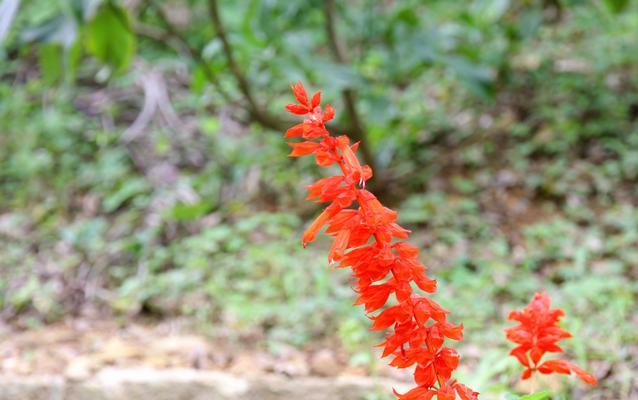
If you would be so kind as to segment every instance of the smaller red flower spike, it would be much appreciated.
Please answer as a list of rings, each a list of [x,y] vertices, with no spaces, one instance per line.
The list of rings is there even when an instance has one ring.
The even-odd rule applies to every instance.
[[[540,362],[544,354],[550,352],[565,352],[557,344],[560,340],[571,337],[570,333],[558,326],[558,322],[564,315],[564,311],[560,309],[551,309],[551,299],[547,293],[537,293],[526,307],[521,311],[512,311],[507,319],[517,321],[520,325],[505,329],[507,339],[519,345],[510,352],[525,368],[521,379],[528,379],[535,370],[543,374],[559,373],[568,375],[573,373],[587,383],[593,385],[597,384],[596,377],[572,363],[561,359],[553,359]]]

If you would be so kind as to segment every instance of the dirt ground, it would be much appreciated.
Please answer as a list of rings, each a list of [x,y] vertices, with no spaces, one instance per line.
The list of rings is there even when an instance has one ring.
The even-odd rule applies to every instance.
[[[201,334],[193,334],[187,322],[178,319],[155,323],[140,321],[123,324],[110,320],[71,319],[60,323],[26,330],[0,325],[0,375],[19,376],[44,375],[54,375],[79,380],[88,378],[107,367],[164,369],[183,368],[220,371],[241,375],[250,374],[275,374],[290,377],[319,376],[323,377],[376,375],[388,377],[400,381],[410,381],[408,371],[397,371],[381,365],[373,371],[348,366],[346,362],[347,357],[338,350],[328,348],[308,350],[301,350],[293,348],[281,348],[275,353],[252,347],[244,343],[233,343],[223,340],[212,340]]]

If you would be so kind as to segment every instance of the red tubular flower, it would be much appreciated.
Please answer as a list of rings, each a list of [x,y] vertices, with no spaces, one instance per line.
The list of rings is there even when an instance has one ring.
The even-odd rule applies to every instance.
[[[545,353],[552,352],[559,353],[565,351],[556,344],[561,340],[572,336],[570,333],[558,326],[558,322],[564,315],[564,311],[560,309],[551,309],[551,299],[547,293],[537,293],[526,307],[521,311],[512,311],[507,319],[518,321],[520,325],[505,329],[507,339],[519,345],[510,352],[525,368],[521,379],[528,379],[535,370],[543,374],[559,373],[568,375],[573,373],[587,383],[593,385],[597,384],[596,377],[572,363],[561,359],[553,359],[540,362]]]
[[[427,400],[435,398],[439,400],[477,400],[479,394],[450,378],[457,367],[461,356],[454,350],[444,346],[445,339],[462,340],[462,326],[447,322],[448,312],[431,299],[416,293],[413,285],[428,293],[436,292],[436,281],[426,276],[426,267],[418,261],[418,248],[398,240],[408,238],[409,231],[396,224],[397,212],[383,206],[373,194],[365,189],[366,182],[373,176],[369,166],[361,164],[355,153],[359,143],[351,144],[347,136],[331,137],[324,124],[334,117],[334,110],[329,104],[322,110],[320,91],[313,95],[310,100],[303,85],[299,82],[291,86],[298,103],[289,104],[286,109],[293,114],[306,116],[303,122],[292,127],[284,134],[288,138],[302,137],[304,141],[289,144],[294,148],[289,156],[295,157],[313,154],[318,165],[327,166],[337,164],[341,171],[340,175],[324,178],[308,186],[308,198],[320,203],[330,203],[303,234],[302,245],[312,242],[325,225],[326,233],[334,238],[329,254],[329,262],[338,262],[341,268],[350,267],[356,280],[355,290],[359,295],[354,305],[363,305],[372,321],[372,330],[393,329],[379,346],[383,348],[383,357],[392,356],[390,364],[400,369],[415,366],[414,377],[417,387],[404,394],[395,393],[401,400]],[[393,294],[396,302],[374,315],[370,314],[383,308]]]

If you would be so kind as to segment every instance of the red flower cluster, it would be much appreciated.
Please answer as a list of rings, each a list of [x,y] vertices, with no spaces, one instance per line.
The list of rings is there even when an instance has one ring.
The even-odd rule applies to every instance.
[[[392,326],[393,330],[379,346],[383,348],[383,357],[392,356],[391,365],[401,369],[416,365],[414,375],[417,387],[404,394],[396,394],[400,400],[427,400],[436,397],[440,400],[454,400],[458,396],[463,400],[478,400],[478,393],[450,378],[461,358],[455,349],[443,347],[444,339],[462,340],[462,325],[456,326],[446,320],[448,312],[431,299],[415,293],[412,283],[425,292],[432,293],[436,291],[436,281],[427,277],[425,267],[418,260],[418,248],[398,240],[408,238],[409,231],[396,224],[397,213],[383,206],[375,196],[365,188],[366,181],[372,177],[372,171],[367,165],[361,165],[355,153],[358,144],[351,144],[347,136],[332,137],[324,125],[334,117],[334,111],[330,104],[321,109],[319,92],[309,99],[304,86],[299,82],[291,87],[299,104],[289,104],[286,108],[291,113],[305,116],[303,122],[292,127],[284,135],[289,138],[301,137],[303,141],[289,144],[293,149],[289,156],[295,157],[313,154],[319,166],[338,165],[342,174],[322,179],[307,187],[309,191],[308,198],[321,203],[330,203],[303,234],[302,244],[312,242],[319,231],[327,225],[326,233],[334,238],[329,254],[330,263],[338,262],[340,267],[350,267],[356,280],[356,291],[359,296],[355,304],[364,306],[366,313],[373,313],[384,306],[393,293],[397,302],[371,318],[373,330],[384,330]]]
[[[589,384],[596,385],[598,380],[591,374],[572,363],[561,359],[552,359],[540,363],[541,359],[546,352],[564,352],[557,344],[561,339],[572,337],[570,333],[559,327],[557,323],[564,315],[564,311],[560,309],[551,309],[551,299],[547,293],[537,293],[526,307],[521,311],[512,311],[507,319],[518,321],[519,325],[505,330],[507,339],[519,345],[509,353],[518,359],[521,364],[526,368],[522,375],[522,379],[528,379],[534,370],[544,374],[559,373],[568,375],[573,373]]]

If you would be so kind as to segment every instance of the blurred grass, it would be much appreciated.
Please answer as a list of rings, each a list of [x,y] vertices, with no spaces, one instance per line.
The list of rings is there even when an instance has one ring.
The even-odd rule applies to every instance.
[[[567,314],[563,324],[576,336],[566,344],[569,356],[602,377],[599,389],[587,390],[559,378],[565,399],[635,399],[638,362],[637,307],[638,246],[638,50],[636,40],[638,12],[613,16],[597,3],[574,6],[562,21],[537,27],[537,34],[509,42],[509,31],[494,22],[512,18],[494,2],[476,1],[468,12],[436,1],[428,14],[417,1],[393,9],[392,18],[371,26],[374,11],[344,7],[348,40],[364,31],[371,42],[378,34],[394,46],[373,48],[355,64],[361,107],[379,163],[397,178],[390,183],[402,223],[412,229],[433,277],[439,279],[437,298],[465,328],[463,381],[491,398],[519,391],[516,384],[519,371],[502,331],[509,311],[524,305],[535,291],[546,290]],[[79,82],[49,86],[27,48],[17,55],[3,54],[0,77],[0,316],[16,326],[29,327],[77,315],[191,317],[210,335],[268,348],[284,343],[299,346],[335,345],[350,353],[350,363],[373,369],[376,358],[369,348],[380,340],[368,331],[369,320],[354,306],[347,272],[328,268],[323,240],[307,251],[300,248],[299,235],[317,208],[304,202],[301,188],[319,175],[309,160],[292,163],[281,135],[236,117],[234,104],[225,104],[201,82],[188,82],[176,56],[142,41],[140,53],[160,71],[181,125],[153,120],[136,141],[122,139],[142,108],[143,94],[133,83],[150,70],[143,64],[105,84],[94,78],[101,70],[90,60],[79,69]],[[332,101],[351,78],[352,70],[329,63],[307,68],[312,50],[298,45],[307,59],[292,53],[278,59],[265,52],[260,69],[246,60],[261,39],[242,23],[240,9],[228,7],[225,11],[242,30],[237,36],[241,62],[255,74],[252,79],[261,98],[277,97],[270,108],[279,114],[287,79],[309,75]],[[436,58],[418,45],[427,36],[419,25],[434,21],[440,41]],[[311,24],[300,37],[286,36],[287,44],[319,36]],[[263,10],[261,29],[290,25],[284,20],[271,21]],[[520,18],[521,30],[535,21]],[[286,6],[276,2],[270,13]],[[302,6],[291,3],[291,15]],[[42,20],[42,9],[30,17]],[[440,59],[449,49],[455,57]],[[542,18],[532,12],[524,18]]]

